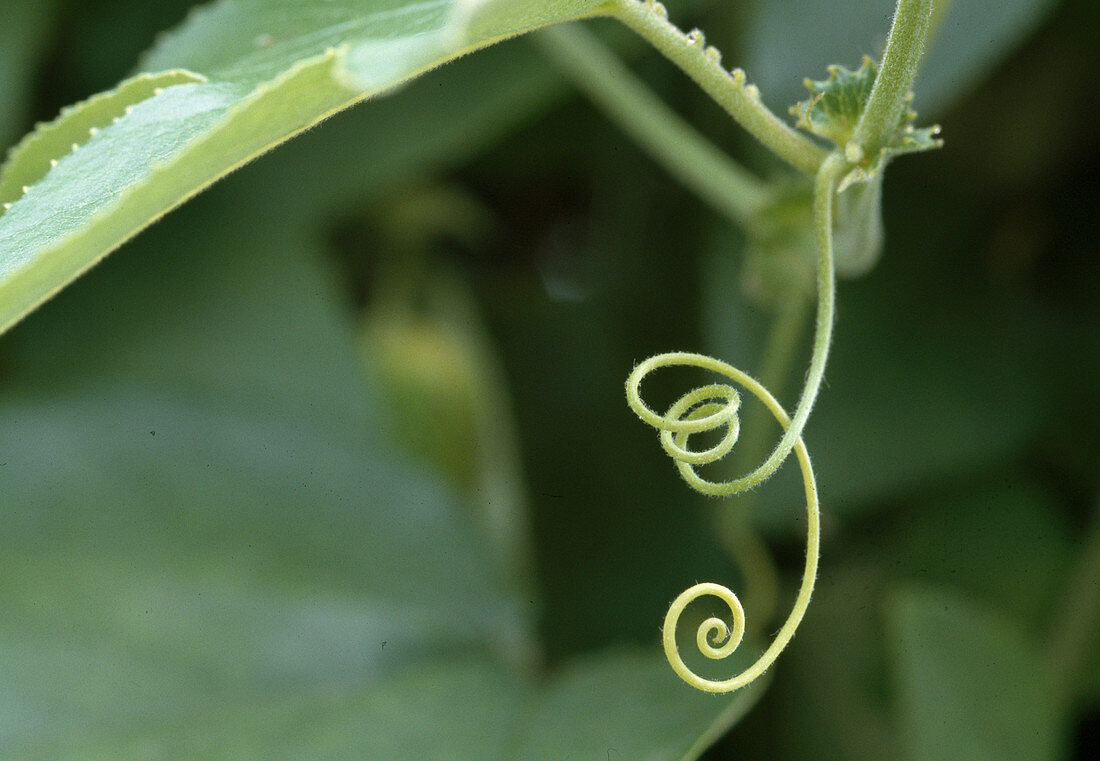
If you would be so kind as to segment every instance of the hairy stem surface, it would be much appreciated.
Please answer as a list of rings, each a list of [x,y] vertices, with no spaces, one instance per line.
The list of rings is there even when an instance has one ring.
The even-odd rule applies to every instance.
[[[852,135],[852,140],[866,156],[876,153],[896,130],[914,83],[929,30],[934,2],[930,0],[899,0],[882,62],[863,113]]]
[[[745,73],[739,69],[728,71],[721,66],[719,51],[705,44],[702,33],[696,30],[686,35],[667,20],[667,12],[660,3],[631,0],[615,0],[607,12],[639,34],[682,70],[743,127],[781,158],[808,175],[815,175],[826,156],[826,151],[796,131],[764,105],[755,86],[745,84]]]

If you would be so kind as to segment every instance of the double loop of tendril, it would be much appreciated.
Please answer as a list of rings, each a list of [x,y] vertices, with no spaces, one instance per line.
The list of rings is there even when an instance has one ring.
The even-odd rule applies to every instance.
[[[690,353],[668,353],[653,357],[637,365],[628,378],[626,389],[629,406],[644,421],[659,430],[662,447],[674,460],[682,476],[692,488],[706,495],[728,495],[747,490],[757,479],[748,477],[722,482],[709,481],[700,476],[695,468],[718,461],[732,450],[739,433],[740,393],[731,385],[723,383],[707,385],[691,390],[675,401],[663,415],[647,407],[640,395],[640,383],[650,373],[662,367],[687,366],[715,372],[746,389],[761,401],[784,428],[789,428],[791,420],[775,398],[756,380],[730,365],[708,356]],[[713,583],[696,584],[683,592],[671,605],[663,625],[663,642],[666,656],[675,672],[690,685],[707,692],[728,692],[746,685],[758,677],[770,666],[792,637],[808,606],[816,575],[819,550],[819,514],[816,484],[804,442],[799,435],[793,447],[802,471],[807,503],[808,531],[806,562],[801,585],[794,607],[771,645],[747,670],[727,680],[708,680],[696,674],[684,663],[676,643],[676,631],[681,614],[690,603],[703,596],[717,597],[729,608],[731,623],[715,616],[707,619],[697,629],[696,644],[701,653],[711,659],[723,659],[731,655],[741,643],[745,629],[745,613],[737,595],[725,586]],[[716,444],[704,450],[691,450],[689,443],[691,435],[723,429],[724,433]]]

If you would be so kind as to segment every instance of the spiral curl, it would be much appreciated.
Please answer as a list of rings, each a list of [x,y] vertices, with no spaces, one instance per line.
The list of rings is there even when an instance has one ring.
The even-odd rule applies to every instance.
[[[719,460],[731,451],[738,438],[741,395],[731,384],[719,383],[698,387],[684,394],[662,415],[649,408],[640,397],[641,382],[650,373],[663,367],[688,366],[715,372],[746,389],[762,402],[785,430],[791,426],[791,419],[778,402],[758,381],[728,364],[705,355],[677,352],[657,355],[638,364],[627,379],[626,390],[628,405],[643,421],[657,429],[662,447],[673,459],[683,478],[692,488],[706,495],[725,496],[747,490],[757,483],[756,479],[745,477],[722,482],[708,481],[699,475],[696,468]],[[745,629],[745,614],[739,598],[731,589],[716,583],[698,583],[681,593],[670,606],[663,625],[663,644],[666,656],[674,671],[690,685],[706,692],[725,693],[745,686],[764,673],[791,639],[808,606],[816,577],[820,540],[819,509],[816,485],[807,450],[799,435],[793,446],[803,476],[808,520],[806,561],[799,592],[791,612],[771,644],[753,664],[738,675],[726,680],[708,680],[694,673],[683,661],[676,642],[676,632],[680,616],[689,604],[703,596],[718,597],[730,610],[731,624],[717,617],[706,618],[696,632],[696,645],[704,656],[716,660],[730,656],[742,641]],[[722,429],[726,430],[718,443],[705,450],[690,450],[689,441],[693,434]]]

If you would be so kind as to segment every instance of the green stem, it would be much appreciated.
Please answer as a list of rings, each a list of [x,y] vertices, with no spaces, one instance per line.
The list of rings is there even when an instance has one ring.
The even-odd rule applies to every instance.
[[[704,44],[701,33],[696,31],[687,36],[667,20],[667,12],[660,3],[631,0],[612,0],[608,7],[608,14],[634,30],[680,68],[744,128],[782,159],[810,176],[816,174],[826,156],[826,151],[790,127],[763,104],[755,86],[745,84],[745,73],[739,69],[729,72],[722,68],[718,51]]]
[[[765,184],[732,160],[662,102],[589,32],[577,25],[549,27],[533,37],[542,49],[603,112],[681,183],[695,192],[706,202],[739,225],[744,226],[767,199],[769,194]]]
[[[1096,516],[1083,550],[1070,576],[1069,588],[1064,596],[1064,603],[1056,615],[1048,641],[1047,656],[1047,677],[1062,706],[1072,701],[1091,657],[1095,655],[1095,636],[1100,624],[1100,498]]]
[[[897,129],[914,83],[928,33],[934,2],[930,0],[899,0],[882,62],[863,113],[853,133],[852,140],[865,156],[876,153]]]

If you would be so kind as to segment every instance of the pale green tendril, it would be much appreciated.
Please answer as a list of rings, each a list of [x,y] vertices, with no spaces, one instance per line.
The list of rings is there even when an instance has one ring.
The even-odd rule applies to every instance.
[[[868,63],[857,73],[834,67],[829,81],[812,83],[817,98],[802,110],[800,126],[833,141],[837,149],[829,152],[794,131],[765,107],[755,86],[747,85],[742,70],[722,68],[720,52],[707,44],[701,31],[682,32],[668,21],[666,8],[653,0],[609,0],[608,13],[632,28],[683,70],[739,123],[773,152],[814,179],[813,220],[817,258],[817,308],[813,350],[802,394],[791,417],[771,394],[759,381],[725,362],[704,355],[680,352],[657,355],[636,366],[625,383],[628,405],[646,423],[658,429],[660,443],[690,487],[708,496],[729,496],[750,490],[774,474],[793,450],[802,472],[808,521],[806,559],[800,587],[792,610],[769,646],[750,667],[729,679],[715,680],[699,676],[686,665],[678,650],[676,630],[682,613],[693,601],[705,596],[717,597],[730,610],[730,624],[718,617],[706,618],[696,631],[696,645],[703,656],[717,660],[730,656],[741,643],[746,629],[745,611],[736,594],[724,585],[699,582],[682,593],[670,606],[663,627],[663,648],[674,671],[691,686],[710,692],[729,692],[749,684],[765,672],[791,640],[808,607],[816,576],[820,545],[819,503],[814,476],[802,433],[821,386],[832,334],[835,293],[834,231],[837,194],[849,185],[874,179],[893,154],[938,147],[937,129],[915,130],[909,124],[915,114],[908,110],[910,93],[929,26],[933,0],[899,0],[884,59],[877,73]],[[696,469],[724,458],[735,446],[740,432],[740,392],[729,383],[713,383],[687,391],[661,415],[645,404],[639,391],[643,379],[656,369],[683,365],[715,373],[747,390],[761,401],[785,430],[774,449],[760,465],[743,476],[723,481],[708,481]],[[692,449],[688,443],[694,434],[725,430],[719,441],[706,449]]]
[[[628,405],[644,422],[658,429],[661,446],[673,459],[683,479],[694,489],[709,496],[728,496],[749,490],[773,474],[794,450],[803,476],[807,514],[807,551],[802,580],[793,608],[770,646],[749,668],[727,680],[710,680],[697,675],[684,662],[677,647],[676,631],[680,616],[688,605],[702,596],[715,596],[727,605],[731,615],[730,625],[718,617],[707,618],[697,630],[696,643],[701,653],[710,659],[723,659],[736,651],[745,631],[745,613],[736,593],[718,583],[697,583],[678,596],[669,609],[663,627],[664,650],[672,668],[689,685],[708,692],[730,692],[748,684],[765,672],[792,638],[808,607],[816,577],[820,540],[819,504],[813,470],[801,434],[820,387],[831,339],[835,283],[833,268],[833,222],[837,181],[848,165],[842,155],[833,153],[823,163],[815,181],[814,218],[818,251],[818,307],[813,354],[804,390],[793,417],[787,415],[777,400],[757,380],[725,362],[700,354],[676,352],[657,355],[636,366],[625,383]],[[728,481],[711,482],[698,474],[697,467],[715,462],[731,452],[740,432],[739,412],[741,397],[736,388],[723,382],[691,389],[674,402],[663,415],[652,410],[641,398],[640,387],[643,379],[657,368],[687,366],[714,372],[748,390],[763,403],[784,429],[783,437],[766,461],[748,474]],[[725,429],[720,441],[705,450],[693,450],[688,446],[691,435]]]
[[[729,484],[715,484],[700,477],[694,468],[719,460],[731,450],[739,433],[738,412],[741,394],[729,384],[714,384],[697,388],[681,396],[664,415],[658,415],[641,400],[639,386],[646,375],[659,368],[679,365],[695,367],[715,372],[742,386],[762,401],[779,423],[790,432],[791,420],[776,399],[752,377],[725,363],[708,356],[688,353],[666,353],[641,362],[632,372],[627,382],[627,401],[638,416],[659,430],[662,447],[673,457],[682,475],[692,487],[706,494],[724,493],[714,489]],[[748,684],[765,672],[792,638],[809,604],[817,571],[820,537],[818,496],[813,472],[804,442],[799,436],[793,448],[801,469],[806,497],[807,523],[807,553],[801,584],[793,609],[770,646],[750,667],[730,679],[718,681],[706,679],[694,673],[683,661],[675,638],[680,615],[690,603],[703,596],[714,596],[724,602],[732,615],[731,625],[716,617],[706,619],[697,630],[696,643],[701,653],[712,659],[722,659],[732,654],[741,642],[745,629],[745,614],[737,595],[727,587],[714,583],[698,583],[681,593],[670,606],[663,625],[663,642],[665,653],[674,671],[688,684],[701,690],[719,693],[733,691]],[[687,446],[691,435],[724,427],[727,432],[717,444],[706,450],[694,451]]]

